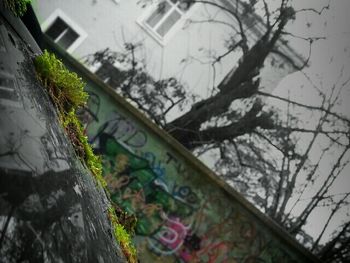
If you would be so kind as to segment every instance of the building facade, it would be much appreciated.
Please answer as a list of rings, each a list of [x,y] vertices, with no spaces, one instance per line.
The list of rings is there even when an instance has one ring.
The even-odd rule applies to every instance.
[[[213,86],[217,85],[235,66],[241,55],[239,51],[230,54],[224,57],[213,67],[212,62],[227,51],[228,42],[232,43],[232,38],[237,35],[238,29],[237,21],[225,11],[215,6],[198,3],[190,5],[184,2],[173,0],[152,1],[122,0],[83,0],[79,1],[69,0],[37,1],[34,7],[43,31],[81,62],[88,56],[107,47],[114,51],[125,52],[125,44],[130,43],[136,46],[135,52],[136,58],[146,64],[147,71],[156,79],[175,77],[188,85],[189,89],[195,94],[202,98],[210,95]],[[295,70],[286,61],[272,54],[266,61],[265,65],[261,72],[261,86],[268,91],[273,90],[281,79]],[[248,28],[246,34],[251,44],[258,40],[264,29],[263,22],[251,14],[246,14],[242,20]],[[283,53],[294,59],[297,64],[302,64],[301,59],[286,44],[280,44],[279,47]],[[222,0],[217,0],[216,3],[229,9],[234,8],[232,1]]]

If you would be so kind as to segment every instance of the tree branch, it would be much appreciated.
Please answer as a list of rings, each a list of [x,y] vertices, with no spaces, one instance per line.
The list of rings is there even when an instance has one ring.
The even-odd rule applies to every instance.
[[[347,123],[348,124],[350,124],[350,120],[349,120],[345,117],[344,117],[337,113],[331,111],[322,107],[307,105],[294,101],[278,96],[274,95],[261,91],[257,91],[256,94],[259,95],[269,97],[276,99],[293,104],[294,105],[307,109],[312,110],[320,111],[328,114],[329,115],[333,116]]]

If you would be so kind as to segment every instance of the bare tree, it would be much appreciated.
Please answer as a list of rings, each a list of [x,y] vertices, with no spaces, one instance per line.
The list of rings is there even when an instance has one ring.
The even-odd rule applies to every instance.
[[[222,1],[206,0],[182,0],[184,4],[190,5],[194,3],[213,6],[227,13],[236,24],[235,29],[238,33],[229,38],[226,52],[212,59],[212,66],[234,51],[242,55],[238,62],[232,64],[233,71],[212,91],[212,96],[200,100],[187,96],[185,86],[174,78],[162,80],[154,80],[147,72],[146,67],[134,58],[138,44],[125,43],[125,52],[121,53],[107,49],[96,53],[87,60],[93,64],[97,62],[104,64],[118,62],[127,64],[127,70],[121,71],[122,76],[113,87],[187,148],[199,156],[211,150],[220,153],[215,165],[216,172],[231,183],[269,216],[322,258],[326,262],[340,262],[345,259],[349,260],[349,222],[345,222],[333,236],[332,240],[323,246],[321,241],[332,220],[349,204],[349,193],[333,194],[332,189],[337,179],[349,162],[349,128],[350,120],[335,110],[343,89],[349,84],[349,80],[334,83],[329,93],[324,93],[315,84],[314,87],[322,101],[318,106],[304,104],[297,101],[263,92],[259,80],[259,75],[268,56],[272,54],[280,56],[297,70],[302,70],[307,66],[314,42],[324,38],[320,37],[299,37],[286,31],[286,26],[298,12],[310,12],[320,15],[329,8],[329,4],[320,10],[311,9],[293,10],[290,0],[281,0],[278,8],[272,9],[265,0],[231,1],[231,5],[223,5]],[[309,46],[309,55],[302,65],[297,65],[292,59],[278,50],[277,43],[283,42],[283,36],[302,38]],[[310,237],[303,228],[310,217],[320,206],[328,206],[331,212],[322,229],[317,237]],[[255,7],[260,6],[264,12],[263,17],[264,31],[256,42],[252,43],[246,34],[252,25],[245,21],[246,14],[255,13]],[[313,125],[306,126],[293,112],[301,109],[318,117]],[[171,121],[167,121],[167,114],[175,107],[184,107],[191,105],[190,110]],[[267,98],[284,102],[287,110],[282,113],[266,103]],[[320,176],[322,165],[329,155],[335,155],[334,160],[325,175]],[[201,21],[192,21],[192,23],[216,23],[233,26],[222,21],[209,19]],[[305,203],[305,195],[310,188],[315,190]],[[231,106],[238,101],[244,110],[238,110]],[[319,152],[316,159],[311,157],[311,152]],[[144,5],[151,1],[143,1]],[[295,211],[298,206],[300,212]]]

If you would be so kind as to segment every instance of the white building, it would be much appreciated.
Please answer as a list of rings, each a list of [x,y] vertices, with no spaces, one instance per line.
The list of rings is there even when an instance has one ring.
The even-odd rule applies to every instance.
[[[218,84],[234,67],[240,56],[239,52],[233,53],[225,57],[215,64],[215,71],[212,65],[213,60],[227,51],[227,40],[239,31],[234,28],[237,23],[227,12],[214,6],[197,3],[190,7],[180,1],[174,0],[162,0],[156,1],[136,0],[46,0],[34,3],[34,9],[44,32],[76,58],[81,60],[88,55],[108,47],[116,51],[123,51],[124,43],[142,44],[137,48],[136,55],[138,60],[144,60],[151,75],[156,79],[173,76],[187,83],[192,91],[196,94],[206,98],[214,84]],[[271,54],[261,72],[261,85],[268,90],[274,89],[280,80],[289,73],[295,71],[288,63],[279,57]],[[253,15],[246,14],[244,21],[249,29],[246,33],[251,44],[257,40],[264,30],[263,22]],[[300,57],[287,46],[280,44],[279,49],[285,54],[294,59],[296,64],[302,64]],[[232,3],[237,1],[216,0],[219,4],[231,9],[235,8]],[[209,20],[216,20],[221,22],[205,22]]]

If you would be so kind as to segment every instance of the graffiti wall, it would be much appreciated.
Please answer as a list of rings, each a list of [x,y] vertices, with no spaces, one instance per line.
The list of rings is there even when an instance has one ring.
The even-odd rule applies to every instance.
[[[114,201],[129,213],[135,214],[138,218],[134,240],[137,245],[139,256],[141,262],[285,262],[313,262],[312,258],[295,246],[285,241],[281,234],[271,231],[271,227],[259,217],[212,180],[207,174],[199,172],[190,160],[185,159],[182,153],[167,142],[146,124],[142,118],[130,112],[129,108],[108,93],[101,83],[97,85],[90,77],[79,72],[87,83],[87,90],[90,95],[87,108],[80,112],[80,116],[84,123],[87,135],[96,152],[102,155],[104,169],[103,173]]]

